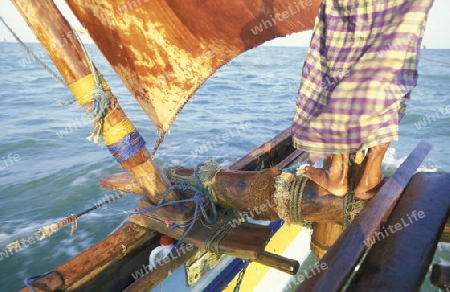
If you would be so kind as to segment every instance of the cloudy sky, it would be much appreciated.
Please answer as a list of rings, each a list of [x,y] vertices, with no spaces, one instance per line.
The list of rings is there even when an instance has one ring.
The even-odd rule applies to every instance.
[[[435,3],[430,13],[427,28],[423,42],[428,48],[450,49],[450,34],[448,26],[448,14],[450,10],[450,0],[435,0]],[[36,40],[34,36],[26,24],[22,19],[9,0],[0,0],[0,14],[14,31],[18,34],[21,39],[28,42],[35,42]],[[271,45],[294,46],[302,46],[307,47],[309,43],[311,32],[304,32],[284,38],[277,39],[270,42]],[[55,0],[55,2],[75,28],[83,28],[77,22],[74,17],[66,6],[63,0]],[[11,35],[6,29],[2,23],[0,23],[0,40],[14,41]]]

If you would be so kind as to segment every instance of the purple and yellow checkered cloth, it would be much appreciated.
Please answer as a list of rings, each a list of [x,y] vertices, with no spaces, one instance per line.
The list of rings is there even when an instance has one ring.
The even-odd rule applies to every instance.
[[[349,153],[398,139],[398,127],[408,102],[411,90],[416,86],[418,74],[417,69],[420,47],[429,10],[434,0],[324,0],[320,8],[310,45],[303,69],[296,111],[292,128],[292,135],[295,147],[317,155],[327,155],[341,153]]]

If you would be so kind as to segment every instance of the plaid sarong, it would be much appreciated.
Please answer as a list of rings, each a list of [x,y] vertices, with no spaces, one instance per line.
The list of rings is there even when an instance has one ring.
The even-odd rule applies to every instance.
[[[295,146],[302,150],[319,155],[324,155],[353,152],[398,139],[398,126],[408,102],[411,90],[416,86],[418,74],[417,69],[420,46],[425,28],[427,14],[434,0],[324,0],[320,8],[310,45],[303,68],[296,111],[292,128],[292,135]]]

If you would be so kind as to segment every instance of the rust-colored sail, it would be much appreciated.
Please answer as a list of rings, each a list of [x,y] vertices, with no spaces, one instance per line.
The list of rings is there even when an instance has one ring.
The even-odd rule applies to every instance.
[[[221,66],[239,54],[272,39],[292,33],[312,29],[321,0],[145,0],[112,0],[102,1],[80,0],[66,0],[71,9],[90,34],[93,39],[132,94],[161,133],[166,132],[185,103],[198,87]]]

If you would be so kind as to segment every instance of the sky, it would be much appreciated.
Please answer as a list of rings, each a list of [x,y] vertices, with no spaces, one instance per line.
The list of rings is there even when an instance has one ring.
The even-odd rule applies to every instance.
[[[436,0],[430,12],[427,26],[424,38],[423,43],[427,48],[442,49],[450,49],[450,31],[448,25],[448,14],[450,11],[450,0]],[[26,42],[37,42],[33,34],[14,7],[10,0],[0,0],[0,14],[12,29],[17,33],[20,38]],[[311,35],[310,31],[291,35],[283,38],[279,38],[269,42],[268,45],[289,46],[297,46],[308,47]],[[63,0],[54,0],[60,9],[75,29],[82,29],[82,27],[67,7]],[[2,23],[0,23],[0,40],[15,41]],[[89,42],[88,36],[82,36],[83,41]]]

